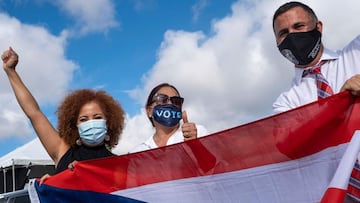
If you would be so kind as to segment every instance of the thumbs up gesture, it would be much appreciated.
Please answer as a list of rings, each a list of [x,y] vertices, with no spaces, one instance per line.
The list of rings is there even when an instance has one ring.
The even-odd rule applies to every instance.
[[[197,137],[197,129],[195,123],[191,122],[188,121],[187,115],[186,111],[183,111],[182,114],[183,124],[181,128],[182,128],[182,132],[184,137],[185,142],[187,140],[196,139]]]

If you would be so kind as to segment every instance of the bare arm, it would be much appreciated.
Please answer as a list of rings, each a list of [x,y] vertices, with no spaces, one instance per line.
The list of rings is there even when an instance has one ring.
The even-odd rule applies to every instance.
[[[18,56],[11,48],[2,54],[3,66],[15,95],[18,102],[24,112],[30,120],[34,129],[43,145],[51,158],[52,158],[56,165],[59,160],[69,147],[63,141],[60,137],[58,133],[54,128],[46,117],[41,111],[37,102],[28,89],[24,84],[15,69],[18,62]]]

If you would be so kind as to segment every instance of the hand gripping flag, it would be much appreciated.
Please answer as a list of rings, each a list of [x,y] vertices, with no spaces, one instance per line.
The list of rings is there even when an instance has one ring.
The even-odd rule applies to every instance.
[[[337,185],[330,184],[353,135],[360,126],[360,113],[359,100],[346,92],[343,92],[318,101],[280,114],[216,133],[194,140],[146,151],[115,157],[79,162],[73,171],[68,170],[47,179],[40,187],[36,179],[28,188],[32,202],[133,202],[139,201],[148,202],[216,202],[277,203],[332,202],[327,201],[334,191],[345,190]],[[346,172],[343,178],[345,183],[350,176]]]

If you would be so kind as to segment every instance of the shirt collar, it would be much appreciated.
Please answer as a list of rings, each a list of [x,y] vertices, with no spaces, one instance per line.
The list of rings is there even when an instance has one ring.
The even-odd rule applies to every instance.
[[[339,58],[339,54],[334,51],[330,50],[326,48],[325,47],[322,55],[320,59],[320,61],[325,60],[332,60],[337,59]],[[301,68],[295,67],[295,81],[296,85],[299,85],[301,81],[304,69],[305,70],[310,68],[312,67]]]

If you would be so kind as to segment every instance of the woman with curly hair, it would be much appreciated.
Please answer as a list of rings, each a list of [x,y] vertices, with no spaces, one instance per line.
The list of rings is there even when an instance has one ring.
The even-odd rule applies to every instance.
[[[124,125],[124,112],[120,104],[112,97],[104,91],[97,91],[89,89],[85,89],[77,90],[69,94],[63,101],[57,109],[58,121],[57,129],[55,129],[40,109],[37,102],[30,92],[24,84],[15,69],[18,62],[18,56],[12,48],[2,53],[3,66],[15,95],[18,102],[24,112],[30,120],[33,127],[45,149],[54,162],[56,168],[55,173],[58,173],[72,166],[72,162],[105,157],[115,155],[109,151],[117,144]]]

